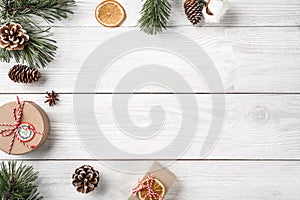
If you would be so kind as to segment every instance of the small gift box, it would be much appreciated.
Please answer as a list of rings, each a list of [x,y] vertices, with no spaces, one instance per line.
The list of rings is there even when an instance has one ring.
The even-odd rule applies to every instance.
[[[48,117],[44,110],[36,104],[32,102],[28,101],[20,101],[17,96],[17,102],[11,102],[4,105],[0,108],[0,149],[8,154],[12,154],[17,155],[24,154],[30,152],[44,143],[48,136],[50,130],[50,126]]]
[[[144,179],[138,180],[138,183],[136,187],[132,189],[132,192],[129,197],[128,200],[163,200],[168,192],[172,186],[176,181],[176,176],[171,172],[167,169],[157,162],[154,162],[148,173],[147,172],[143,178]]]

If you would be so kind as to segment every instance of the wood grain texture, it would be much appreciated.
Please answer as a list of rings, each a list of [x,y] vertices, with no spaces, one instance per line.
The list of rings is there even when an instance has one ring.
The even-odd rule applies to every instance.
[[[300,194],[298,188],[300,176],[299,174],[300,166],[300,162],[234,162],[230,161],[220,162],[209,161],[197,162],[190,161],[186,162],[179,161],[170,166],[170,170],[176,173],[178,180],[169,193],[166,200],[192,200],[196,199],[221,200],[244,199],[242,200],[265,199],[272,199],[277,200],[286,199],[297,200]],[[129,193],[131,188],[135,186],[138,178],[142,177],[142,174],[131,174],[118,172],[113,170],[108,167],[110,163],[74,161],[63,162],[57,161],[44,161],[42,162],[26,162],[24,163],[34,165],[36,170],[39,170],[40,192],[44,195],[44,199],[84,199],[88,200],[93,199],[105,199],[116,200],[125,199]],[[94,192],[88,195],[83,195],[76,192],[71,183],[71,177],[74,170],[83,164],[89,164],[101,171],[102,179],[101,186]],[[137,165],[133,161],[132,166]],[[119,161],[120,165],[123,161]]]
[[[299,20],[300,14],[300,4],[298,0],[290,0],[282,1],[274,0],[256,1],[256,2],[245,0],[230,0],[230,4],[231,6],[221,23],[217,24],[208,24],[205,26],[299,26],[300,24]],[[89,26],[96,26],[100,27],[94,16],[94,10],[101,1],[89,0],[76,0],[77,6],[75,9],[75,13],[71,18],[71,20],[66,20],[61,23],[57,23],[56,26],[80,26],[84,27]],[[127,13],[127,18],[121,27],[129,27],[136,26],[137,22],[140,17],[139,11],[140,12],[142,5],[142,1],[138,0],[133,0],[129,1],[123,0],[118,0],[124,7]],[[182,26],[191,25],[186,18],[183,8],[183,0],[174,0],[170,1],[173,8],[168,26]]]
[[[300,76],[300,33],[299,28],[264,28],[260,27],[228,28],[223,28],[217,27],[205,29],[200,29],[191,27],[171,28],[183,34],[195,42],[206,51],[208,55],[213,62],[223,82],[225,92],[229,93],[264,93],[268,92],[277,93],[299,93],[300,84],[299,80]],[[0,70],[0,93],[38,93],[52,89],[62,92],[69,93],[74,91],[75,82],[80,69],[85,61],[93,50],[104,42],[119,34],[133,29],[112,29],[90,28],[86,27],[84,28],[55,28],[55,36],[57,37],[59,49],[55,61],[49,65],[46,69],[42,70],[42,77],[39,83],[31,85],[13,84],[9,79],[7,75],[9,69],[12,64],[6,64],[2,63]],[[149,51],[145,50],[129,54],[118,58],[109,68],[99,82],[95,90],[87,89],[83,88],[81,92],[114,92],[116,86],[126,73],[142,65],[151,64],[157,64],[164,65],[168,67],[181,75],[183,79],[187,81],[192,88],[194,92],[224,92],[208,89],[204,78],[200,76],[190,64],[175,55],[160,51]],[[140,88],[138,92],[170,92],[166,89],[153,84],[148,86]],[[191,47],[186,45],[184,41],[176,41],[178,46],[182,46],[183,51],[187,52],[191,51]],[[99,62],[95,63],[95,67],[101,67],[101,61],[110,53],[99,55]],[[130,40],[119,43],[126,46],[126,42],[143,42]],[[174,77],[170,77],[168,80],[171,85]],[[178,89],[174,92],[187,92]],[[190,52],[196,56],[198,52]],[[89,79],[87,78],[87,86],[89,86]],[[118,46],[112,46],[112,48],[118,48]],[[124,92],[132,92],[124,89]],[[91,76],[94,72],[89,71]],[[142,79],[144,77],[135,77]],[[164,33],[167,35],[171,33]]]
[[[220,138],[215,147],[206,158],[211,159],[300,159],[300,137],[298,133],[300,122],[299,95],[226,95],[226,117]],[[113,146],[118,146],[121,150],[133,154],[126,157],[115,155],[105,151],[96,159],[133,159],[137,152],[144,154],[155,152],[171,144],[181,127],[182,109],[176,95],[158,94],[136,94],[131,97],[128,105],[128,113],[134,125],[121,126],[122,129],[133,130],[139,127],[148,127],[151,123],[150,110],[155,106],[161,106],[165,113],[164,127],[157,121],[150,129],[159,133],[154,139],[142,140],[126,136],[121,130],[112,111],[112,95],[103,95],[97,94],[95,98],[94,110],[82,110],[86,112],[78,122],[90,126],[90,129],[79,133],[89,136],[88,142],[94,141],[101,129],[103,134]],[[20,95],[21,98],[34,101],[43,107],[48,114],[51,122],[51,133],[45,144],[39,149],[29,154],[21,156],[10,156],[0,152],[1,158],[34,159],[94,159],[85,146],[78,134],[73,113],[73,96],[64,94],[60,96],[60,101],[58,106],[51,108],[42,103],[44,99],[42,94],[29,95]],[[183,156],[175,157],[182,159],[204,159],[199,153],[206,138],[210,144],[214,144],[215,138],[208,134],[208,130],[211,124],[212,112],[211,95],[198,94],[196,97],[199,109],[198,129],[191,145]],[[94,111],[99,124],[90,124],[86,114],[92,114]],[[14,95],[1,95],[1,104],[15,99]],[[188,137],[175,144],[180,148],[192,138]],[[125,111],[127,107],[122,110],[116,110],[119,117],[126,119]],[[158,111],[152,111],[152,117],[161,118],[164,114]],[[166,155],[162,157],[149,157],[157,159],[175,159],[171,156]],[[192,123],[197,117],[189,114],[188,120]],[[196,108],[191,105],[187,109],[191,110]],[[222,109],[222,106],[215,109]],[[187,97],[193,97],[186,94]]]
[[[99,126],[111,144],[131,153],[147,153],[161,149],[170,143],[178,131],[182,118],[182,110],[176,94],[159,94],[171,92],[156,84],[140,87],[129,101],[128,106],[124,106],[119,116],[124,118],[124,111],[128,108],[130,118],[134,124],[124,126],[129,130],[149,126],[152,121],[150,113],[152,106],[159,105],[164,110],[166,119],[165,124],[159,135],[155,137],[154,144],[128,137],[121,131],[112,114],[112,98],[117,84],[124,75],[135,67],[142,65],[155,63],[164,65],[178,73],[187,81],[195,93],[206,93],[195,94],[199,111],[199,125],[193,142],[181,157],[169,167],[178,176],[178,181],[166,199],[179,200],[196,200],[200,199],[215,200],[251,200],[255,199],[268,200],[299,200],[300,140],[299,130],[300,126],[300,67],[300,0],[279,1],[275,0],[254,1],[244,0],[230,0],[231,6],[223,20],[217,24],[207,24],[202,27],[194,27],[190,25],[183,12],[183,0],[171,0],[173,8],[167,31],[157,37],[169,36],[174,31],[184,35],[194,41],[205,50],[217,69],[224,86],[224,91],[209,90],[203,78],[196,73],[194,68],[179,58],[159,51],[143,51],[121,57],[114,62],[93,91],[83,88],[82,93],[97,93],[94,97],[94,111],[85,110],[89,114],[94,112]],[[136,25],[142,4],[140,0],[118,0],[126,8],[127,18],[120,28],[110,29],[100,26],[94,16],[94,9],[100,1],[90,0],[76,0],[77,5],[70,19],[56,23],[52,29],[59,48],[55,60],[45,69],[40,70],[43,75],[39,83],[30,85],[14,84],[7,77],[8,70],[13,64],[0,63],[0,104],[15,100],[16,93],[23,99],[34,101],[43,107],[48,114],[51,122],[51,134],[45,144],[34,152],[21,156],[10,156],[0,152],[0,160],[12,159],[23,160],[40,172],[40,190],[46,199],[105,199],[118,200],[126,198],[131,188],[143,174],[131,173],[124,173],[112,169],[111,166],[128,166],[131,172],[138,172],[142,166],[144,171],[150,165],[152,157],[134,161],[134,156],[123,156],[107,154],[105,150],[103,156],[97,157],[103,162],[96,162],[94,157],[88,151],[78,134],[74,117],[73,93],[77,75],[83,63],[95,48],[119,34],[138,29]],[[212,117],[211,93],[226,93],[226,116],[222,133],[216,145],[207,157],[200,157],[200,150],[206,138],[209,144],[215,143],[215,138],[207,136]],[[78,194],[71,184],[71,177],[74,170],[83,164],[91,164],[102,172],[102,184],[98,191],[86,196]],[[44,103],[44,92],[52,89],[62,94],[58,106],[50,108]],[[100,133],[95,124],[90,124],[90,128],[85,132],[92,141],[96,142],[94,136]],[[191,47],[178,39],[177,44],[182,47],[183,51],[193,53]],[[167,156],[159,158],[161,162],[169,164],[173,160]],[[116,49],[128,42],[143,42],[127,40],[111,47]],[[153,116],[164,117],[163,113],[154,110]],[[88,124],[88,119],[84,115],[79,121]],[[161,123],[155,122],[152,130],[160,128]],[[99,64],[108,55],[103,53],[99,58]],[[185,93],[188,91],[177,89],[174,93]],[[196,108],[191,104],[186,110],[191,111]],[[187,119],[194,120],[195,116],[190,114]],[[166,81],[172,84],[172,77],[168,77]],[[134,92],[125,89],[120,92],[129,93]],[[86,85],[90,86],[88,77]],[[223,109],[217,106],[217,110]]]

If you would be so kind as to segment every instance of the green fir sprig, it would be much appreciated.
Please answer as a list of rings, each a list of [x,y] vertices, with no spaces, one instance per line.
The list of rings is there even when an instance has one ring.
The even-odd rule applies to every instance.
[[[12,58],[13,59],[18,63],[27,63],[28,66],[35,68],[39,68],[44,67],[54,59],[56,50],[57,50],[57,46],[55,45],[56,41],[50,39],[51,34],[48,29],[44,30],[40,29],[34,29],[33,27],[27,26],[27,32],[30,36],[30,40],[29,40],[27,45],[25,46],[23,50],[10,51],[4,48],[0,48],[0,61],[5,62],[10,62]]]
[[[33,18],[35,16],[39,17],[50,23],[54,23],[56,20],[60,20],[68,17],[68,14],[72,14],[71,8],[76,4],[73,0],[1,0],[0,5],[2,9],[1,12],[1,18],[5,20],[9,20],[8,23],[11,20],[18,20],[18,21],[35,23],[37,19]]]
[[[41,68],[45,67],[54,59],[57,48],[55,40],[51,39],[51,35],[50,28],[45,28],[41,22],[45,21],[49,24],[68,17],[68,14],[72,13],[71,9],[75,6],[75,0],[0,0],[0,18],[1,24],[12,22],[20,24],[27,32],[29,36],[29,40],[28,43],[23,50],[8,50],[4,48],[0,48],[0,61],[5,62],[11,62],[12,59],[19,63],[26,64],[30,67],[37,68]]]
[[[142,15],[138,22],[138,26],[139,26],[141,30],[148,34],[152,34],[151,35],[159,33],[163,31],[163,29],[166,29],[167,23],[169,19],[171,11],[171,5],[169,1],[170,0],[145,0],[144,4],[141,11],[141,15]]]
[[[22,164],[22,163],[18,165],[16,161],[8,161],[8,163],[2,162],[0,169],[0,200],[38,200],[43,199],[38,192],[38,186],[36,183],[38,176],[38,172],[35,172],[32,166],[27,166]]]

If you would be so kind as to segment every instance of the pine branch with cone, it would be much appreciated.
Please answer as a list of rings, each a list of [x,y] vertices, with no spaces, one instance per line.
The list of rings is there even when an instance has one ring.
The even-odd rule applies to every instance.
[[[169,0],[145,0],[141,12],[141,17],[138,22],[139,29],[150,35],[156,34],[161,32],[167,28],[167,23],[170,17],[171,9],[171,5]],[[203,0],[185,0],[184,7],[185,13],[193,25],[200,23],[203,19],[203,10],[205,6],[206,12],[208,15],[213,15],[209,8],[210,0],[207,1]]]
[[[38,81],[40,74],[35,70],[31,70],[34,68],[44,68],[54,59],[57,48],[50,32],[50,28],[44,28],[40,23],[41,19],[49,23],[53,23],[58,20],[69,17],[67,16],[72,13],[71,9],[75,6],[75,1],[73,0],[0,0],[0,21],[2,25],[0,28],[0,62],[10,62],[14,61],[23,65],[14,66],[9,73],[11,79],[16,82],[29,83]]]
[[[49,64],[54,58],[57,48],[53,39],[51,39],[50,28],[42,28],[39,23],[39,17],[50,23],[63,18],[67,18],[67,14],[71,13],[71,8],[75,5],[74,0],[21,0],[17,1],[13,0],[0,0],[0,13],[2,26],[0,28],[0,61],[5,62],[9,62],[13,59],[18,63],[26,64],[30,67],[37,68],[42,68]]]
[[[75,6],[75,1],[73,0],[0,0],[0,22],[3,26],[0,26],[0,62],[10,62],[14,61],[20,63],[9,70],[9,78],[15,82],[24,83],[32,83],[38,81],[40,77],[40,74],[36,68],[45,68],[54,58],[57,50],[56,41],[52,39],[52,36],[50,32],[50,28],[43,28],[40,23],[41,19],[49,23],[53,23],[58,20],[69,17],[67,16],[72,13],[71,9]]]
[[[17,63],[22,63],[22,64],[26,63],[29,67],[36,68],[43,68],[53,60],[57,49],[55,45],[55,41],[49,38],[51,35],[49,29],[43,30],[37,30],[36,28],[26,25],[26,33],[29,37],[29,39],[24,46],[21,40],[17,38],[15,39],[11,39],[9,46],[1,46],[0,51],[0,62],[11,62],[13,58]],[[1,36],[0,38],[1,42],[0,43],[7,43],[7,39]],[[0,33],[1,35],[1,30],[5,31],[7,27],[7,23],[0,28]],[[17,45],[17,49],[11,49],[12,45]]]

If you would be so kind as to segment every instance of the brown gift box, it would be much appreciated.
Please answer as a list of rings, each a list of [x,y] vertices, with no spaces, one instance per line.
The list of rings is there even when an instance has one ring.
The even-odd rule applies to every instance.
[[[176,181],[176,176],[166,168],[161,165],[160,163],[156,162],[154,162],[152,166],[149,170],[145,175],[142,180],[145,180],[149,175],[153,175],[156,178],[164,185],[165,189],[165,194],[167,194],[170,189]],[[138,196],[139,195],[135,195],[131,194],[130,195],[128,198],[128,200],[140,200]]]
[[[33,138],[29,141],[24,143],[28,145],[35,145],[37,148],[44,143],[48,136],[50,129],[50,125],[48,117],[44,110],[36,104],[32,102],[25,102],[21,119],[21,123],[25,122],[29,123],[34,126],[34,129],[38,132],[46,133],[43,135],[36,133]],[[18,102],[10,102],[0,107],[0,123],[14,124],[15,121],[13,115],[13,109],[18,107]],[[10,154],[18,155],[25,154],[34,150],[34,149],[27,147],[23,144],[16,138],[15,139]],[[0,133],[0,149],[5,152],[8,153],[12,138],[14,135],[13,133],[8,136],[2,136]],[[11,126],[4,126],[0,125],[0,130],[8,128],[11,128]],[[8,132],[3,132],[6,133]]]

